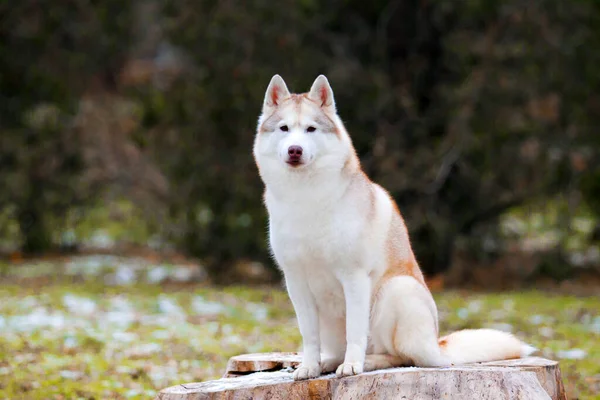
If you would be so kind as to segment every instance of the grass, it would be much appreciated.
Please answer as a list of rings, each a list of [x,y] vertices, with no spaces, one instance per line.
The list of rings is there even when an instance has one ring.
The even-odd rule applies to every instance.
[[[188,284],[182,285],[149,284],[107,285],[98,279],[88,279],[76,284],[72,276],[47,279],[42,277],[15,279],[5,274],[0,284],[0,399],[151,398],[162,388],[180,383],[218,378],[223,374],[228,357],[241,353],[298,350],[300,341],[293,310],[285,292],[278,288],[225,287],[219,288]],[[469,327],[493,327],[510,330],[541,350],[542,356],[559,360],[569,399],[600,399],[600,300],[596,297],[585,298],[555,295],[534,291],[514,293],[488,294],[454,291],[437,294],[442,333]]]

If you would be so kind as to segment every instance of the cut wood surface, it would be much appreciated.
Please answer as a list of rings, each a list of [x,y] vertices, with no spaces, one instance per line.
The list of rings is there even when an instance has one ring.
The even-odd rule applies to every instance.
[[[252,354],[247,354],[231,357],[228,362],[225,377],[236,376],[242,375],[251,372],[274,371],[290,367],[296,367],[300,362],[302,356],[298,353],[256,353]]]
[[[485,399],[489,400],[502,399],[546,399],[561,400],[566,399],[558,363],[550,360],[533,357],[521,359],[472,364],[445,368],[396,368],[369,372],[350,377],[338,378],[333,373],[305,381],[293,381],[291,371],[299,362],[300,355],[293,353],[266,353],[237,356],[229,360],[226,376],[235,376],[207,382],[182,384],[162,390],[156,398],[161,400],[240,399],[395,399],[462,399],[466,400]]]

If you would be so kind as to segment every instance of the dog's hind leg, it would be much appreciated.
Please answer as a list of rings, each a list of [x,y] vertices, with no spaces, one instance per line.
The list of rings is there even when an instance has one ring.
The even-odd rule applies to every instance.
[[[449,360],[442,355],[438,343],[437,320],[437,310],[433,298],[424,285],[412,277],[402,275],[391,278],[382,286],[381,294],[375,306],[371,332],[374,348],[373,354],[387,354],[400,358],[383,360],[383,365],[387,362],[393,366],[398,366],[395,361],[405,363],[409,360],[411,365],[426,367],[444,366],[450,364]]]

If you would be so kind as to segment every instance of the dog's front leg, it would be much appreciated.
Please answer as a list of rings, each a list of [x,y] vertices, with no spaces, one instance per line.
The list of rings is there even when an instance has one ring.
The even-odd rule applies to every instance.
[[[299,327],[303,340],[303,351],[302,362],[293,374],[294,380],[300,380],[318,377],[321,373],[320,358],[320,349],[319,322],[318,311],[314,297],[309,287],[304,274],[300,271],[290,271],[284,270],[285,279],[288,293],[293,304],[297,318]]]
[[[336,372],[337,376],[349,376],[362,373],[364,368],[364,364],[368,338],[370,301],[371,291],[371,284],[368,274],[358,272],[342,277],[341,282],[343,287],[346,306],[346,336],[347,344],[344,363],[339,366]]]

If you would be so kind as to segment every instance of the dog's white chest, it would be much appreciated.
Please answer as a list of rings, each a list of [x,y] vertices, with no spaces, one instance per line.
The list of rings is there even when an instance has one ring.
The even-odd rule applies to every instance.
[[[304,269],[323,268],[334,268],[339,265],[345,263],[352,254],[352,242],[354,235],[346,230],[344,225],[339,223],[339,218],[336,214],[316,213],[296,213],[290,212],[281,214],[271,213],[270,230],[270,237],[272,249],[278,261],[283,268],[299,266]]]
[[[278,223],[276,219],[271,221],[271,246],[278,263],[286,275],[291,270],[301,273],[317,302],[323,315],[327,315],[331,318],[343,318],[345,308],[343,290],[339,277],[341,271],[351,267],[350,260],[353,256],[349,249],[348,237],[340,234],[338,230],[339,226],[324,216],[320,218],[307,218],[301,219],[289,218],[285,221]]]

